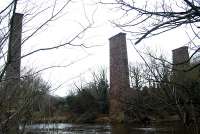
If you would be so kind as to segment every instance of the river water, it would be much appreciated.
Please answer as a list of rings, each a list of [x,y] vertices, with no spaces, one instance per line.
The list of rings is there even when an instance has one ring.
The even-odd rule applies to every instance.
[[[182,129],[174,126],[154,126],[148,127],[129,125],[124,125],[120,124],[116,125],[104,124],[77,124],[61,123],[58,123],[54,124],[41,124],[27,125],[25,130],[26,134],[190,134],[191,132]]]

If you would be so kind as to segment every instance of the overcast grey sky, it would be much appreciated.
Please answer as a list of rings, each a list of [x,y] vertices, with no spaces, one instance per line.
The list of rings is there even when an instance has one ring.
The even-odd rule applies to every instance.
[[[88,29],[75,43],[79,44],[83,43],[88,46],[95,46],[97,47],[88,48],[73,46],[65,46],[55,50],[39,52],[27,57],[22,60],[22,66],[35,69],[36,71],[51,66],[67,66],[62,68],[53,68],[40,72],[43,78],[51,83],[53,89],[61,85],[53,94],[64,96],[72,89],[74,88],[73,83],[80,85],[80,80],[88,82],[92,71],[97,70],[101,66],[108,68],[109,66],[109,43],[108,39],[112,36],[120,32],[120,29],[114,27],[109,21],[120,17],[121,12],[110,6],[98,5],[94,3],[98,0],[75,0],[69,4],[65,10],[61,13],[60,17],[46,25],[40,32],[23,44],[23,54],[25,54],[40,48],[50,47],[64,42],[70,39],[80,31],[85,26],[90,22],[93,23],[92,28]],[[187,34],[184,28],[180,28],[145,40],[136,46],[138,50],[143,52],[147,50],[151,50],[155,52],[161,52],[165,54],[170,61],[171,57],[171,50],[184,45],[188,41]],[[19,6],[17,10],[18,12],[26,14],[24,21],[25,23],[28,19],[35,11],[43,9],[53,4],[54,0],[41,1],[37,0],[29,0],[29,2],[26,6],[27,0],[20,0]],[[27,31],[23,35],[23,39],[34,29],[41,24],[42,20],[45,20],[49,16],[50,12],[46,11],[23,26],[23,31]],[[138,62],[142,62],[128,39],[133,38],[131,35],[127,34],[127,39],[129,62],[137,63]],[[67,0],[58,0],[55,10],[59,9]],[[9,0],[1,0],[1,8],[9,2]],[[141,0],[136,0],[136,3],[141,4]],[[34,7],[33,12],[28,10]],[[39,6],[43,3],[41,7]]]

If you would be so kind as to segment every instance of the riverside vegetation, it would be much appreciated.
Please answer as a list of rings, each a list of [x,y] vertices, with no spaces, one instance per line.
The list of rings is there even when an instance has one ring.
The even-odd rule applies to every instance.
[[[200,111],[200,90],[199,67],[187,74],[187,82],[183,83],[180,85],[176,84],[173,79],[173,73],[170,69],[171,67],[162,56],[157,60],[151,56],[148,64],[150,68],[145,65],[130,65],[130,79],[133,92],[130,98],[122,103],[127,103],[129,107],[124,111],[127,111],[131,118],[126,122],[133,123],[140,123],[146,125],[150,123],[163,122],[179,122],[187,127],[194,126],[198,127]],[[31,88],[34,92],[34,99],[28,111],[23,117],[29,117],[23,120],[37,122],[63,122],[86,123],[92,123],[96,122],[105,123],[110,123],[109,114],[109,88],[105,68],[100,71],[93,73],[93,80],[83,87],[78,87],[67,96],[63,97],[53,96],[48,92],[50,88],[40,77],[28,77],[21,82],[28,88]]]
[[[126,121],[129,123],[133,123],[145,125],[158,124],[171,122],[172,124],[177,122],[187,128],[191,128],[196,132],[199,128],[198,124],[200,115],[200,92],[199,67],[188,73],[187,82],[177,85],[172,79],[173,73],[170,68],[171,67],[162,56],[157,60],[151,56],[147,66],[143,64],[130,65],[130,79],[132,88],[131,97],[120,103],[125,103],[129,106],[125,110],[131,117]],[[51,96],[51,91],[50,84],[44,81],[41,76],[30,71],[26,72],[24,76],[21,80],[21,84],[20,89],[15,92],[21,98],[13,98],[12,103],[9,103],[10,109],[9,114],[16,113],[14,118],[9,118],[9,120],[3,124],[1,129],[5,129],[10,120],[16,119],[20,126],[25,126],[34,123],[57,123],[61,122],[76,123],[111,123],[109,116],[109,87],[105,69],[103,69],[98,72],[94,72],[92,81],[82,87],[76,86],[75,90],[65,97]],[[1,100],[1,109],[1,113],[9,113],[5,101]],[[4,91],[3,85],[1,92]],[[195,62],[190,65],[196,64]]]

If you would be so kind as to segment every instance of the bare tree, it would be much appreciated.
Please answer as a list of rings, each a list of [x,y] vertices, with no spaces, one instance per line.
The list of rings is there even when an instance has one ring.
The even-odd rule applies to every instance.
[[[140,90],[143,84],[145,84],[145,82],[143,78],[144,76],[143,71],[144,73],[143,67],[145,67],[141,64],[137,63],[136,65],[132,65],[132,64],[129,65],[130,79],[130,83],[133,88],[137,90]]]
[[[140,92],[134,95],[135,97],[129,102],[130,106],[134,108],[134,112],[137,111],[141,111],[138,113],[146,112],[148,116],[152,116],[155,118],[167,118],[173,115],[181,122],[187,127],[194,126],[194,131],[198,131],[198,126],[199,106],[198,107],[199,99],[198,100],[199,92],[199,79],[194,76],[198,72],[194,70],[192,72],[185,74],[186,81],[180,83],[176,82],[173,78],[174,74],[173,75],[172,65],[162,56],[158,57],[152,54],[148,54],[148,59],[146,56],[145,58],[140,54],[143,58],[146,65],[141,79],[145,79],[151,84],[143,84]],[[148,111],[152,111],[149,114]],[[138,97],[136,97],[139,96],[139,100]]]
[[[132,40],[134,45],[138,44],[142,41],[153,36],[157,36],[163,33],[171,30],[175,30],[179,28],[185,28],[188,34],[189,41],[184,44],[190,44],[194,47],[190,47],[194,50],[191,55],[191,56],[187,62],[191,61],[191,58],[196,56],[200,49],[199,45],[197,45],[197,41],[200,39],[199,36],[200,9],[200,4],[198,0],[183,0],[179,1],[167,0],[160,1],[150,0],[148,1],[144,0],[140,1],[134,0],[127,1],[123,0],[114,0],[110,2],[100,0],[100,4],[110,5],[115,8],[122,12],[118,19],[111,21],[115,26],[119,28],[123,31],[133,36]],[[190,71],[200,65],[199,63],[194,66],[184,71]]]
[[[138,25],[143,26],[137,34],[140,35],[135,43],[136,44],[140,43],[143,39],[162,33],[179,27],[183,25],[191,24],[191,26],[196,26],[194,27],[198,28],[198,22],[200,21],[199,16],[199,5],[200,3],[196,0],[183,0],[178,2],[176,1],[156,1],[133,1],[116,0],[110,3],[102,2],[99,3],[107,4],[111,4],[118,7],[120,9],[124,12],[125,18],[126,16],[130,17],[125,22],[121,21],[123,23],[113,23],[117,26],[125,30],[125,32],[127,27],[128,28]],[[140,7],[138,3],[144,3],[144,5],[140,5]],[[134,33],[134,31],[127,31],[128,32]],[[131,18],[131,14],[136,15],[132,17]],[[147,23],[146,22],[150,24],[148,25],[143,25]],[[198,36],[198,32],[197,35],[195,36]]]

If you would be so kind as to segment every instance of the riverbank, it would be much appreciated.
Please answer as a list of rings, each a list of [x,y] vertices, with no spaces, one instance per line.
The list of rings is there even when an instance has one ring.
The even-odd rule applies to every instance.
[[[89,114],[84,114],[80,116],[73,115],[71,114],[66,115],[68,116],[63,116],[49,117],[35,118],[30,121],[33,123],[49,123],[47,122],[54,123],[111,123],[111,120],[107,114],[101,114],[97,115],[90,113],[91,114],[87,113]]]
[[[181,122],[177,117],[173,117],[166,119],[151,119],[147,118],[143,119],[143,121],[136,120],[132,120],[125,122],[113,122],[110,118],[108,114],[99,114],[97,115],[90,113],[91,114],[87,113],[89,114],[84,114],[80,116],[72,115],[73,114],[68,114],[65,116],[47,117],[39,118],[35,118],[30,121],[33,123],[102,123],[119,124],[124,124],[122,123],[129,124],[137,124],[142,125],[159,124],[176,124]]]

